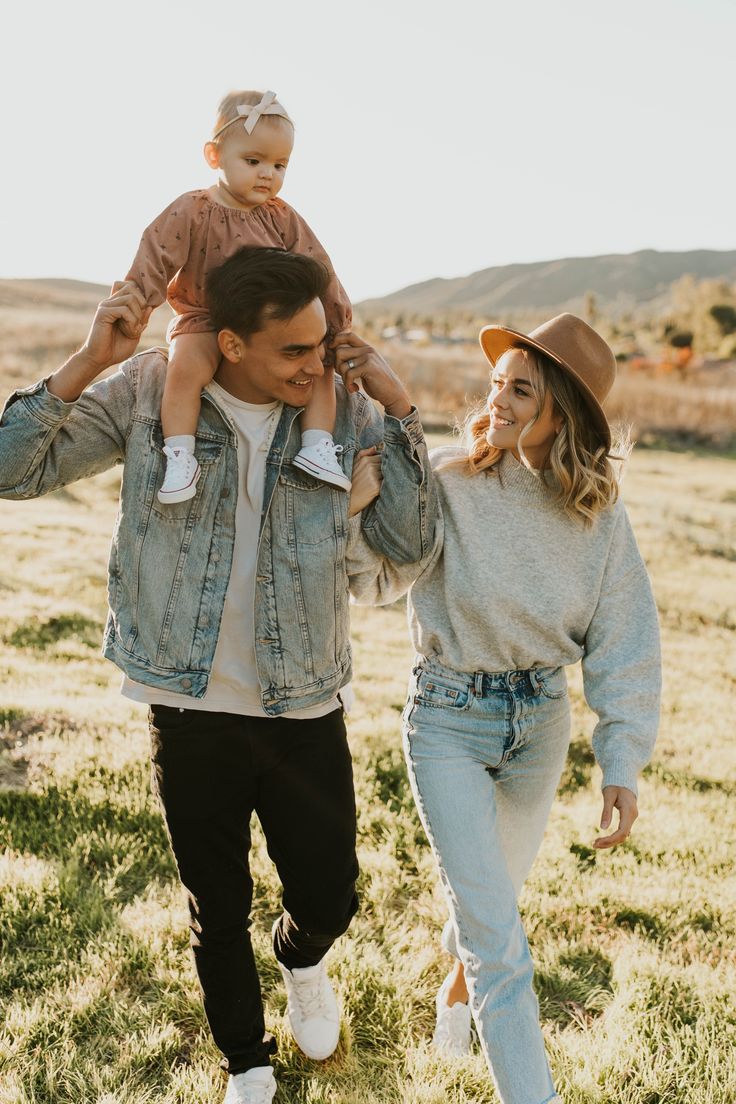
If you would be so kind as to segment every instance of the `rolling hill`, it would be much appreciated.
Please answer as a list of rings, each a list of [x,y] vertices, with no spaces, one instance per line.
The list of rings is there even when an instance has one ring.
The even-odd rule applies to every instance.
[[[692,274],[697,280],[709,278],[736,281],[736,251],[699,250],[684,252],[662,252],[643,250],[635,253],[572,258],[487,268],[463,277],[448,279],[435,278],[397,291],[383,297],[366,300],[357,305],[364,318],[384,313],[401,313],[429,316],[440,313],[470,312],[476,315],[489,316],[502,311],[579,308],[586,293],[593,292],[599,304],[611,312],[666,299],[671,285],[685,274]]]

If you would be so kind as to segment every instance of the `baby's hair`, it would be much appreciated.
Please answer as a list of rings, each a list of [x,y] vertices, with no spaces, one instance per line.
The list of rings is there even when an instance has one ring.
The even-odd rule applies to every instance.
[[[254,106],[260,103],[264,96],[263,92],[255,90],[237,90],[229,93],[222,99],[219,105],[215,122],[212,131],[211,141],[219,143],[234,129],[228,125],[239,118],[238,105],[245,104]],[[262,118],[283,118],[294,127],[293,121],[287,113],[280,115],[262,116]],[[227,127],[221,135],[217,134],[225,127]]]

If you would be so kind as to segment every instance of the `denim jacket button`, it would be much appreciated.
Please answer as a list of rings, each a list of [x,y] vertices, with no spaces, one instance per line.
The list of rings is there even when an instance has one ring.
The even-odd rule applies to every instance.
[[[187,689],[191,688],[192,684],[192,680],[190,678],[186,677],[181,679],[181,684],[183,688]]]
[[[219,562],[220,558],[220,554],[216,552],[214,552],[211,556],[211,561],[215,563]]]
[[[224,499],[230,496],[230,489],[229,487],[225,487],[221,490],[220,497]]]

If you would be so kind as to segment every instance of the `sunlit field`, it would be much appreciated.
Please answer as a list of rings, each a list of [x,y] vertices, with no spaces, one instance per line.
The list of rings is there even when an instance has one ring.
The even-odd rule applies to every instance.
[[[113,471],[37,502],[1,502],[0,662],[3,677],[0,771],[0,1000],[0,1104],[219,1104],[225,1085],[206,1027],[188,947],[185,907],[155,801],[151,796],[145,716],[117,694],[119,675],[98,653],[105,608],[106,553],[115,511],[117,475]],[[599,807],[598,774],[588,745],[592,719],[581,698],[579,671],[571,671],[574,728],[569,761],[543,848],[523,895],[522,908],[536,964],[543,1023],[554,1070],[566,1104],[731,1104],[736,1098],[736,882],[733,876],[736,811],[736,754],[733,738],[736,620],[736,489],[730,460],[646,451],[634,454],[624,491],[655,586],[664,635],[665,690],[661,739],[641,785],[641,815],[630,843],[611,854],[592,850]],[[447,965],[437,945],[444,912],[430,855],[413,806],[400,750],[399,720],[410,657],[403,604],[380,610],[353,609],[357,703],[349,722],[359,805],[362,910],[328,958],[345,1014],[337,1055],[322,1065],[301,1058],[285,1029],[285,997],[269,945],[268,930],[279,909],[278,883],[258,832],[255,837],[254,936],[270,1028],[279,1039],[277,1104],[491,1104],[495,1097],[482,1059],[440,1060],[426,1047],[433,1023],[433,996]]]

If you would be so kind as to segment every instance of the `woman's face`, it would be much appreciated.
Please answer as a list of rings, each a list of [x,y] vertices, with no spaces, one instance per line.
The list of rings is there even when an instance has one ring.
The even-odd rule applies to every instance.
[[[522,349],[510,349],[499,358],[493,371],[491,389],[488,396],[490,423],[486,436],[488,443],[496,448],[510,451],[519,459],[518,442],[522,430],[537,415],[538,405],[532,386],[536,369],[531,360],[526,357]],[[545,467],[554,440],[562,425],[562,417],[554,411],[552,398],[548,391],[543,408],[534,425],[524,439],[523,446],[526,457],[535,468]]]

